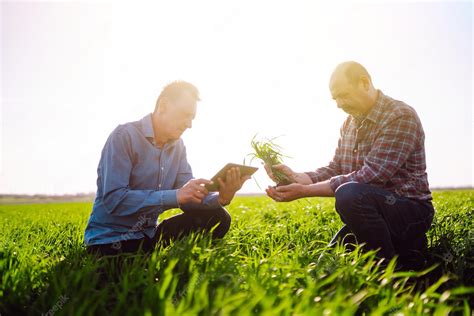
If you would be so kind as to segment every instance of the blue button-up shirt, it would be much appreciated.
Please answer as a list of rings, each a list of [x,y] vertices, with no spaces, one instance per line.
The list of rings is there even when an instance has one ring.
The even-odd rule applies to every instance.
[[[186,151],[182,138],[168,143],[161,148],[156,145],[151,113],[140,120],[120,125],[112,132],[103,148],[98,168],[97,192],[92,211],[85,232],[85,245],[107,244],[126,240],[143,238],[147,236],[152,238],[156,231],[159,214],[169,209],[179,207],[185,211],[191,209],[196,210],[220,207],[217,193],[211,193],[205,197],[202,203],[198,205],[178,205],[177,198],[177,190],[193,177],[191,168],[186,158]]]

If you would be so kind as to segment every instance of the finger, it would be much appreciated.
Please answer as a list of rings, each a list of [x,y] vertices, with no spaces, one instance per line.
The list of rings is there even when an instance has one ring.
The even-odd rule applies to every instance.
[[[283,200],[281,196],[278,194],[276,192],[273,188],[270,187],[270,188],[265,191],[267,191],[267,195],[273,199],[273,200],[277,202],[281,202]]]
[[[268,197],[269,196],[271,198],[275,200],[275,197],[272,191],[268,188],[265,190]]]
[[[202,197],[201,199],[198,195],[198,193],[194,193],[189,195],[189,202],[194,203],[198,203],[198,204],[202,202]]]
[[[291,186],[289,185],[281,185],[283,186],[278,186],[276,187],[276,191],[280,193],[285,192],[287,192],[291,190]]]
[[[193,203],[200,204],[202,203],[202,199],[196,198],[198,197],[192,197],[192,198],[191,202]]]
[[[197,191],[195,193],[194,191],[193,197],[199,199],[201,201],[205,196],[205,194],[201,193],[203,192]]]
[[[272,197],[278,197],[278,195],[274,187],[270,186],[269,185],[268,189],[267,189]]]
[[[240,180],[240,172],[239,168],[232,168],[231,175],[231,181],[235,183],[236,182],[237,182],[239,178]]]
[[[205,186],[200,186],[200,187],[199,191],[203,193],[204,195],[208,195],[209,193],[207,189],[208,188],[203,187]]]
[[[267,164],[264,164],[264,167],[268,175],[271,177],[273,176],[273,174],[271,166]]]
[[[201,192],[205,195],[209,194],[208,193],[208,190],[206,189],[204,185],[199,185],[195,183],[194,183],[192,187],[193,191],[196,192]]]
[[[268,164],[265,163],[264,166],[264,168],[268,174],[271,174],[271,169]]]
[[[232,182],[233,182],[234,174],[234,168],[232,168],[227,171],[226,176],[225,182],[228,184]]]
[[[225,189],[225,185],[224,181],[220,178],[218,178],[217,181],[219,184],[219,190],[221,190]]]
[[[213,183],[211,180],[204,179],[202,178],[198,178],[200,179],[195,179],[191,181],[194,183],[200,185],[205,185],[209,184],[209,185]]]
[[[275,164],[277,165],[273,165],[272,168],[276,169],[281,170],[285,168],[285,165],[281,164]]]
[[[235,177],[236,179],[240,179],[241,175],[241,173],[239,168],[235,168]]]
[[[265,191],[268,197],[273,198],[271,192],[270,193],[269,189],[265,189]]]

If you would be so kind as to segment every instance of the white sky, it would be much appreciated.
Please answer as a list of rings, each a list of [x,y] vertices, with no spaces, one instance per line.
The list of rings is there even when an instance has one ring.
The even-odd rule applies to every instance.
[[[269,137],[284,135],[277,141],[292,158],[285,161],[297,171],[309,171],[328,163],[334,152],[341,125],[346,115],[335,106],[328,89],[328,80],[334,67],[342,61],[355,60],[363,64],[371,74],[376,87],[392,97],[406,102],[417,110],[425,129],[428,173],[431,186],[473,186],[472,2],[360,3],[318,4],[314,1],[240,1],[157,1],[152,3],[122,2],[1,2],[1,17],[0,192],[57,194],[95,191],[96,170],[102,148],[109,134],[118,124],[136,120],[151,112],[161,88],[170,81],[181,79],[194,83],[200,90],[202,99],[193,128],[183,135],[195,177],[209,178],[227,162],[241,163],[246,155],[251,152],[250,141],[254,134]],[[243,192],[261,192],[253,180],[243,187]],[[261,187],[271,183],[260,169],[256,177]]]

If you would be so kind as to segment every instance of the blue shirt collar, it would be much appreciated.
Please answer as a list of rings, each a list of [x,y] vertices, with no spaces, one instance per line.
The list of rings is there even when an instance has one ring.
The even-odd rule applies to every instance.
[[[155,142],[155,138],[154,133],[152,119],[152,112],[141,119],[141,127],[143,135],[147,138],[152,138],[153,142]]]

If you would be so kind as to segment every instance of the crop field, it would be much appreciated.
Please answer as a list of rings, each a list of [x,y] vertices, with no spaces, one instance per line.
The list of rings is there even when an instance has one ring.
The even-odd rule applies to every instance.
[[[83,233],[91,208],[91,203],[64,203],[0,205],[0,315],[44,314],[49,315],[251,315],[403,315],[448,314],[471,315],[474,302],[474,190],[434,192],[435,220],[429,232],[428,266],[420,271],[397,271],[393,260],[387,265],[381,264],[373,252],[363,252],[360,248],[350,253],[341,247],[330,249],[325,246],[341,225],[332,198],[315,198],[286,203],[276,203],[265,197],[237,197],[228,208],[233,218],[231,229],[223,240],[213,241],[204,236],[190,236],[165,248],[156,249],[151,255],[130,255],[111,258],[98,258],[88,255],[83,244]],[[163,216],[170,216],[180,211],[167,211]]]

